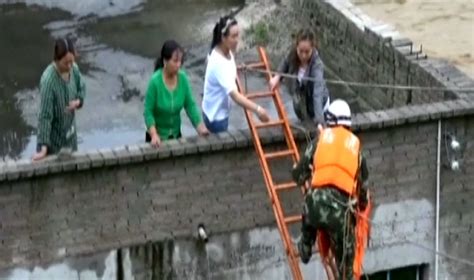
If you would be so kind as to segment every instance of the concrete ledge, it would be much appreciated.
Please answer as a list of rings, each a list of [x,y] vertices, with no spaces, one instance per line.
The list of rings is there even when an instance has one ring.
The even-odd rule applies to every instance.
[[[204,153],[214,153],[226,150],[246,148],[254,144],[249,130],[238,130],[210,135],[206,137],[193,137],[174,140],[164,142],[160,148],[156,149],[147,144],[116,147],[112,149],[108,149],[74,152],[70,158],[62,159],[55,156],[51,156],[41,162],[32,162],[28,160],[0,162],[0,182],[32,178],[63,172],[88,170],[94,168],[102,168],[108,166],[134,164],[143,162]],[[400,126],[407,124],[423,122],[474,114],[474,99],[458,99],[456,100],[402,107],[393,109],[356,114],[353,118],[353,128],[356,132]],[[271,130],[260,134],[263,145],[283,143],[284,139],[283,133]],[[294,139],[305,140],[305,134],[300,130],[293,130]],[[314,130],[309,133],[314,137]]]
[[[311,21],[323,22],[325,30],[329,29],[335,34],[342,32],[346,35],[332,35],[325,39],[328,45],[323,47],[331,48],[335,41],[348,40],[347,44],[354,44],[361,47],[358,54],[368,67],[377,62],[377,64],[390,63],[388,70],[399,69],[400,74],[395,77],[386,78],[383,74],[378,75],[374,69],[368,80],[379,83],[390,83],[399,84],[404,83],[432,87],[446,87],[450,89],[443,92],[423,91],[412,91],[413,97],[409,99],[410,104],[421,104],[429,101],[436,102],[458,98],[467,98],[474,95],[473,91],[468,93],[456,89],[474,88],[474,80],[463,73],[446,60],[429,57],[408,38],[403,37],[392,25],[371,18],[349,0],[338,0],[316,1],[304,0],[299,2],[297,11],[309,11],[302,15],[296,15],[298,18],[302,16]],[[366,101],[377,109],[379,100],[375,98]],[[334,55],[326,54],[329,61],[334,60]],[[376,48],[378,52],[370,53],[366,51]],[[388,101],[394,102],[398,105],[402,100]],[[415,80],[406,77],[418,77]],[[385,68],[378,70],[384,72]],[[324,30],[319,30],[324,35]],[[351,72],[347,71],[349,76]]]

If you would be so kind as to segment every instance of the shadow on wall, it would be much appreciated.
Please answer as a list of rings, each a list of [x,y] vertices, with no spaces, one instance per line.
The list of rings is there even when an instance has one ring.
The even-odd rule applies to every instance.
[[[5,273],[0,273],[0,279],[11,280],[40,279],[61,280],[65,279],[78,280],[82,279],[93,280],[121,280],[125,279],[146,280],[181,279],[193,279],[197,280],[212,279],[291,279],[279,234],[276,228],[260,228],[244,232],[239,232],[213,236],[209,243],[204,244],[192,239],[175,241],[169,240],[154,242],[86,257],[71,259],[67,259],[61,263],[54,264],[47,267],[36,267],[32,269],[17,268]],[[316,276],[316,280],[324,277],[324,271],[317,261],[318,258],[313,258],[312,262],[304,268],[304,274]]]
[[[248,231],[223,234],[212,236],[208,243],[203,243],[194,239],[158,241],[81,258],[68,259],[61,263],[52,265],[46,268],[36,267],[32,270],[22,269],[15,269],[6,274],[0,274],[1,279],[15,280],[26,279],[74,279],[121,280],[125,279],[146,280],[179,279],[271,279],[280,280],[291,279],[279,234],[277,228],[259,228]],[[368,273],[423,263],[431,263],[432,259],[430,252],[425,252],[403,240],[405,239],[429,246],[432,242],[433,236],[426,233],[433,232],[433,207],[428,200],[409,200],[400,202],[383,204],[376,208],[374,215],[374,225],[371,246],[366,257],[365,268]],[[316,254],[308,265],[302,266],[303,274],[314,279],[325,279],[325,273]]]

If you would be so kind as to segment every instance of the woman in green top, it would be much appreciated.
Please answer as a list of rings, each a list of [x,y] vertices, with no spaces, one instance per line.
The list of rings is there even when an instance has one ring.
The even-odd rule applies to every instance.
[[[184,108],[193,125],[196,129],[199,135],[207,135],[208,131],[202,121],[201,116],[191,91],[190,83],[186,74],[180,69],[183,57],[183,50],[176,41],[170,40],[164,43],[161,52],[161,56],[156,62],[155,67],[155,71],[150,80],[146,94],[144,109],[144,116],[147,129],[146,142],[150,142],[153,146],[158,147],[162,140],[176,139],[181,137],[181,121],[180,114],[182,109]]]
[[[39,113],[37,144],[37,153],[33,156],[33,160],[39,160],[44,158],[50,154],[55,154],[59,152],[61,148],[70,148],[77,151],[77,138],[75,120],[75,111],[82,107],[85,94],[85,86],[78,67],[75,63],[75,49],[71,39],[59,39],[55,41],[54,54],[54,61],[46,68],[41,77],[39,90],[41,97]]]

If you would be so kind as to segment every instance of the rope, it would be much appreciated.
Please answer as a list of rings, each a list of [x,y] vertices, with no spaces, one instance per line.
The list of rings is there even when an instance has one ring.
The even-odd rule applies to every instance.
[[[340,272],[341,270],[343,274],[341,279],[346,279],[346,269],[348,269],[346,266],[347,252],[348,244],[347,239],[349,235],[351,230],[350,224],[351,214],[351,208],[350,204],[347,204],[348,206],[345,213],[344,218],[344,224],[343,245],[343,253],[341,263],[339,264],[340,268]],[[351,233],[355,235],[355,231]],[[352,267],[348,268],[352,270]]]
[[[244,84],[245,90],[245,94],[248,94],[248,89],[247,74],[247,70],[244,70],[244,82],[245,86]]]
[[[474,88],[445,87],[430,87],[422,86],[402,85],[380,84],[374,83],[356,82],[340,80],[325,79],[326,84],[345,85],[356,87],[371,88],[393,89],[400,90],[409,90],[432,91],[443,91],[470,92],[474,92]],[[265,74],[269,73],[273,75],[278,75],[285,78],[298,79],[298,75],[284,73],[275,71],[270,71],[253,68],[245,67],[243,69],[246,71],[250,71]],[[302,80],[315,82],[319,82],[321,80],[311,77],[303,77]]]
[[[453,90],[459,92],[474,92],[474,88],[441,87],[406,86],[402,85],[377,84],[373,83],[352,82],[347,81],[326,79],[325,82],[329,84],[337,84],[348,85],[356,87],[379,88],[405,90],[438,91],[442,91]],[[469,266],[474,267],[474,262],[463,258],[457,257],[435,249],[421,245],[418,243],[408,240],[406,237],[400,240],[413,245],[424,250],[429,251],[437,255]],[[245,86],[245,90],[247,93],[247,71],[251,71],[265,74],[269,73],[273,75],[279,75],[282,77],[294,79],[298,79],[297,75],[288,74],[274,71],[269,71],[252,68],[243,67]],[[306,138],[307,143],[311,143],[311,137],[309,132],[304,128],[294,124],[290,124],[291,128],[302,131]],[[347,211],[346,215],[350,212],[355,212],[354,208],[349,204],[340,201],[332,195],[332,197],[335,201],[343,206],[347,207]],[[369,222],[373,226],[382,226],[376,223],[371,219],[363,217],[362,218]],[[320,82],[317,79],[309,77],[303,77],[302,80],[317,82]],[[345,266],[345,260],[346,242],[344,241],[344,247],[343,260],[341,264],[338,264]],[[345,218],[345,225],[347,221],[346,216]],[[346,229],[343,236],[346,236]],[[348,232],[351,229],[347,229]]]
[[[469,266],[474,267],[474,262],[467,259],[462,258],[454,256],[444,252],[428,247],[422,245],[416,242],[407,239],[407,237],[402,238],[397,241],[403,241],[413,245],[424,250],[432,252],[437,255],[456,262],[464,264]],[[310,143],[311,139],[308,131],[304,128],[294,124],[289,124],[293,128],[302,131],[306,136],[307,143]],[[350,204],[352,200],[349,200],[350,203],[348,204],[339,200],[335,197],[331,195],[334,201],[338,203],[343,206],[347,207],[348,211],[352,210],[354,212],[354,208]],[[372,226],[379,227],[384,226],[383,224],[375,223],[372,219],[368,219],[364,217],[362,218],[369,222]]]
[[[409,243],[424,250],[432,252],[437,255],[469,266],[474,267],[474,262],[467,259],[462,258],[454,256],[444,252],[425,246],[419,244],[419,243],[409,240],[405,237],[398,240],[399,241],[403,241],[407,243]],[[341,201],[332,195],[331,196],[334,201],[338,203],[343,206],[350,208],[350,206],[344,202]],[[372,225],[376,226],[380,226],[382,225],[376,223],[371,219],[365,218],[361,216],[358,217],[361,217],[367,221]]]
[[[310,133],[307,129],[301,126],[294,124],[290,123],[289,125],[292,129],[301,131],[304,134],[307,144],[310,144],[312,140]]]

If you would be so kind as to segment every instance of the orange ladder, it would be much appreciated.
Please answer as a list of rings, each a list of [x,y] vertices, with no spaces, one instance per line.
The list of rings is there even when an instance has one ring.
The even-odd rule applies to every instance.
[[[291,216],[285,217],[279,197],[278,192],[298,187],[295,182],[275,183],[270,172],[268,161],[291,156],[294,163],[299,162],[299,153],[292,134],[286,112],[283,105],[278,89],[252,93],[247,93],[245,88],[243,88],[239,78],[237,78],[237,83],[239,91],[249,99],[253,100],[263,98],[271,97],[275,104],[279,119],[270,121],[266,123],[255,123],[251,112],[245,110],[246,117],[250,128],[255,148],[257,153],[269,196],[272,203],[272,208],[275,215],[277,224],[284,246],[291,272],[294,280],[302,280],[303,278],[299,263],[299,257],[297,249],[292,243],[288,228],[290,224],[296,223],[301,221],[301,215]],[[263,128],[276,127],[279,126],[283,128],[287,149],[280,151],[268,153],[264,152],[259,136],[258,130]],[[265,75],[268,81],[271,79],[270,64],[267,57],[265,49],[259,46],[258,51],[261,62],[246,65],[244,69],[264,69],[266,73]]]

